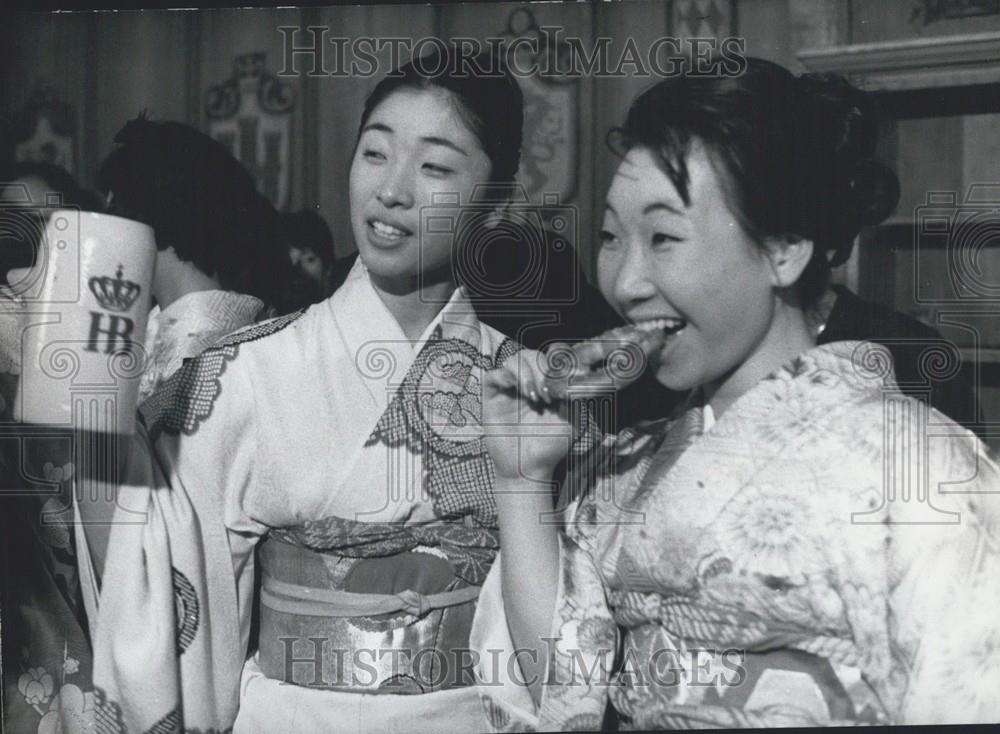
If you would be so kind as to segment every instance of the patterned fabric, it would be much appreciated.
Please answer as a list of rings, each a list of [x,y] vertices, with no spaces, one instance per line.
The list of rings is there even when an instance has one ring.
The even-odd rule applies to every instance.
[[[482,583],[499,548],[498,531],[494,528],[469,527],[452,523],[429,525],[406,525],[383,523],[362,523],[332,516],[296,527],[272,530],[270,535],[286,542],[319,551],[336,550],[339,555],[355,558],[387,557],[410,551],[418,546],[439,547],[455,568],[456,574],[470,584],[478,585]]]
[[[372,558],[346,558],[333,551],[318,552],[278,540],[273,533],[260,545],[258,556],[261,577],[259,642],[255,659],[262,672],[275,681],[313,687],[345,689],[367,694],[415,695],[470,686],[474,682],[462,660],[467,651],[479,588],[458,576],[448,556],[434,546],[416,546],[410,551]],[[295,657],[307,664],[289,663]]]
[[[223,339],[221,343],[203,353],[199,359],[188,361],[159,387],[140,407],[140,415],[153,441],[160,433],[193,435],[201,422],[211,414],[213,404],[221,388],[220,379],[228,363],[237,357],[240,345],[266,337],[285,328],[302,315],[301,310],[260,324],[249,326]]]
[[[994,664],[1000,629],[995,612],[1000,598],[1000,469],[976,436],[897,391],[886,351],[866,343],[841,342],[812,349],[746,392],[706,431],[697,404],[682,418],[620,433],[607,468],[567,512],[567,533],[561,538],[562,572],[552,629],[554,685],[545,686],[539,709],[517,686],[480,688],[492,706],[506,709],[511,730],[531,726],[555,731],[596,722],[610,704],[623,729],[979,722],[1000,720],[1000,669]],[[472,641],[477,650],[505,635],[498,579],[499,558],[483,588],[479,614],[494,610],[494,632],[482,626]],[[573,660],[604,662],[583,668]]]
[[[99,590],[84,532],[78,534],[84,591],[94,644],[94,679],[129,731],[143,732],[178,719],[185,731],[284,730],[293,711],[295,731],[322,733],[336,720],[356,731],[412,730],[451,731],[484,728],[474,686],[435,687],[435,655],[420,658],[419,676],[329,687],[285,675],[283,637],[307,633],[323,622],[256,605],[254,582],[258,545],[273,532],[260,556],[280,538],[309,549],[311,577],[284,582],[351,594],[416,592],[429,595],[461,591],[485,577],[496,552],[496,530],[491,526],[490,463],[482,445],[477,392],[482,366],[516,350],[504,336],[481,325],[459,289],[416,343],[405,335],[361,268],[331,298],[304,311],[245,328],[185,363],[141,408],[143,420],[123,462],[115,516]],[[434,650],[466,647],[476,601],[432,609],[416,621],[406,612],[339,618],[326,642],[348,653],[378,654],[381,649]],[[383,685],[405,687],[410,696],[388,696],[374,708],[362,694]],[[427,590],[406,587],[412,555],[422,557]],[[250,637],[255,610],[265,639]],[[452,493],[447,477],[461,477],[462,493]],[[309,641],[297,639],[292,653],[299,657]],[[369,439],[384,428],[386,441]],[[440,497],[458,499],[443,507]]]
[[[0,571],[0,671],[2,675],[2,729],[13,734],[82,730],[93,708],[92,657],[80,595],[80,584],[77,570],[71,500],[75,469],[68,440],[30,439],[8,434],[0,444],[0,493],[4,493],[0,521],[0,557],[7,561]],[[12,299],[0,289],[0,424],[15,428],[12,411],[21,365],[21,341],[27,304]],[[25,481],[26,474],[36,481]]]
[[[200,619],[200,607],[195,589],[185,575],[176,569],[173,569],[173,586],[175,598],[177,622],[176,645],[177,654],[183,654],[193,640],[197,631]]]
[[[92,656],[80,594],[80,581],[77,569],[71,499],[75,472],[68,441],[35,439],[21,439],[24,453],[10,458],[18,468],[37,467],[33,472],[51,488],[28,482],[4,498],[0,521],[0,555],[7,560],[7,567],[0,572],[0,610],[2,614],[3,676],[3,730],[15,734],[55,731],[62,721],[67,727],[85,722],[93,707]],[[14,471],[4,475],[4,483],[16,481],[22,472]]]
[[[496,526],[496,506],[493,496],[494,472],[479,429],[482,415],[480,375],[482,371],[494,369],[520,349],[509,338],[503,342],[494,356],[481,354],[477,347],[460,338],[449,338],[444,326],[439,325],[416,358],[389,406],[370,436],[365,446],[381,444],[391,447],[406,446],[411,452],[422,453],[425,478],[424,487],[443,517],[471,516],[482,526]]]
[[[116,704],[108,699],[104,690],[99,687],[95,689],[94,722],[94,728],[98,734],[122,734],[127,731],[122,716],[121,708]]]
[[[196,356],[228,334],[253,323],[264,316],[266,309],[262,301],[252,296],[221,290],[191,292],[181,297],[162,310],[155,306],[149,316],[146,332],[146,350],[148,360],[140,381],[139,402],[143,401],[180,367],[184,360]]]

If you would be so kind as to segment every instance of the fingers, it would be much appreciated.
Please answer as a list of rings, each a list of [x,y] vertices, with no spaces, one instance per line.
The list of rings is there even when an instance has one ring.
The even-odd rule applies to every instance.
[[[517,376],[520,394],[524,397],[537,409],[544,405],[552,404],[552,395],[545,384],[545,374],[543,370],[545,359],[541,353],[531,350],[525,350],[518,354],[518,371]]]
[[[603,362],[609,352],[619,343],[615,340],[603,337],[574,344],[571,348],[577,360],[577,367],[575,371],[578,374],[585,374],[589,372],[596,366]]]
[[[507,390],[514,390],[537,410],[562,400],[618,390],[636,380],[646,368],[649,356],[665,345],[667,337],[661,329],[640,329],[631,325],[609,331],[597,338],[572,345],[561,343],[553,344],[547,353],[524,349],[493,372],[495,384]]]
[[[499,392],[516,388],[518,384],[516,376],[516,372],[506,365],[501,365],[492,370],[484,371],[484,386],[489,387]]]
[[[486,373],[486,383],[497,390],[519,395],[532,405],[536,410],[553,402],[554,398],[545,380],[544,364],[545,356],[540,352],[532,350],[523,350],[502,365]]]
[[[560,399],[618,390],[638,378],[646,368],[649,356],[663,347],[667,338],[661,329],[639,329],[630,325],[609,331],[597,338],[569,346],[562,344],[553,345],[549,352],[546,371],[550,396]]]

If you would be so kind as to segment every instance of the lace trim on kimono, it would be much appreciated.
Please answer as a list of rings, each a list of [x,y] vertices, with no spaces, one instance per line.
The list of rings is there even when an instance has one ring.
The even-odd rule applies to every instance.
[[[452,523],[429,525],[402,525],[390,523],[364,523],[332,516],[297,526],[272,530],[269,535],[294,545],[320,552],[328,551],[351,558],[386,557],[410,551],[420,545],[438,547],[443,551],[458,577],[473,585],[482,585],[499,549],[498,531],[492,528],[470,527]]]
[[[380,443],[393,448],[404,446],[412,453],[423,455],[424,488],[439,514],[445,517],[472,516],[481,526],[496,526],[496,508],[493,492],[495,478],[492,463],[485,448],[481,429],[482,407],[481,372],[494,369],[523,348],[511,339],[504,339],[494,355],[482,354],[477,347],[462,339],[443,337],[440,325],[417,356],[387,409],[375,427],[365,445],[369,447]]]
[[[230,361],[236,358],[240,345],[267,337],[284,329],[300,317],[305,311],[301,310],[270,321],[250,326],[226,337],[219,343],[205,351],[197,358],[188,360],[143,403],[140,409],[141,416],[147,426],[151,440],[155,441],[161,432],[170,435],[193,435],[202,422],[211,414],[214,403],[221,390],[221,377]]]

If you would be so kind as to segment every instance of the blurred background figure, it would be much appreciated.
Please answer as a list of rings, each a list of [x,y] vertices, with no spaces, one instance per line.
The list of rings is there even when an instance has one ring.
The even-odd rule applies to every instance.
[[[0,443],[0,491],[17,493],[6,497],[0,517],[0,547],[4,559],[18,559],[1,568],[0,605],[4,611],[3,654],[4,731],[12,732],[57,731],[65,706],[90,695],[91,658],[86,619],[78,581],[69,490],[73,471],[67,444],[56,438],[26,440],[23,445],[12,436]],[[99,212],[103,206],[98,196],[82,188],[66,170],[49,163],[21,162],[0,171],[0,423],[11,423],[14,396],[21,371],[21,339],[24,313],[39,282],[42,234],[50,213],[64,206]],[[47,709],[38,705],[39,694],[51,690],[59,694]],[[27,471],[22,462],[27,454],[41,458],[34,471]]]
[[[99,188],[107,194],[108,212],[147,224],[154,230],[158,251],[153,287],[154,308],[148,324],[146,342],[149,360],[140,388],[140,401],[147,397],[189,357],[193,357],[225,335],[268,315],[280,297],[280,277],[284,256],[280,217],[270,202],[257,191],[253,178],[222,144],[192,127],[176,122],[154,122],[141,117],[126,124],[114,139],[118,146],[105,160],[99,172]]]
[[[37,284],[37,278],[23,277],[35,265],[45,224],[50,213],[59,207],[75,207],[85,210],[100,211],[103,205],[97,195],[82,188],[73,176],[57,165],[37,162],[22,162],[13,164],[0,172],[0,418],[8,418],[20,368],[20,348],[22,297]],[[13,474],[5,472],[4,476],[15,482]],[[6,277],[13,270],[14,278]]]
[[[282,229],[288,249],[289,267],[282,287],[280,311],[291,312],[325,300],[333,291],[331,277],[335,260],[333,235],[326,221],[315,210],[305,209],[300,211],[281,214]]]

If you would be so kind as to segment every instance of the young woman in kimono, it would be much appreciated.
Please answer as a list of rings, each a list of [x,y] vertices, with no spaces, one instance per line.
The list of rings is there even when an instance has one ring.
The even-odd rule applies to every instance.
[[[738,77],[683,77],[662,81],[637,99],[616,138],[624,155],[607,195],[598,268],[601,291],[636,328],[626,341],[640,345],[659,381],[692,394],[684,412],[625,430],[572,469],[561,531],[544,481],[567,452],[566,380],[526,351],[486,380],[483,421],[495,470],[502,553],[485,583],[472,636],[484,702],[496,730],[598,729],[605,725],[640,729],[1000,720],[1000,617],[1000,470],[973,434],[897,389],[887,351],[867,342],[839,342],[816,347],[806,311],[826,286],[829,245],[884,217],[895,201],[878,201],[888,171],[871,160],[876,132],[864,95],[841,80],[795,76],[773,63],[752,59]],[[605,355],[608,346],[595,343],[566,354],[587,365]],[[925,370],[949,369],[941,354],[929,354]]]
[[[95,652],[96,716],[106,731],[379,731],[469,731],[486,726],[465,651],[479,589],[498,549],[492,467],[481,438],[480,403],[481,376],[517,350],[501,333],[480,324],[451,273],[457,233],[449,227],[477,185],[509,183],[517,172],[521,139],[522,96],[516,82],[494,58],[476,59],[503,72],[486,77],[464,74],[452,49],[408,64],[379,83],[365,104],[350,173],[351,220],[360,258],[344,284],[327,300],[301,312],[237,332],[185,365],[141,406],[142,428],[126,456],[110,533],[87,525],[87,589]],[[478,226],[492,226],[499,212],[493,208],[473,214]],[[108,509],[97,503],[80,503],[83,521]],[[254,595],[255,551],[260,580],[259,598]],[[424,218],[436,214],[438,228],[429,228]]]

